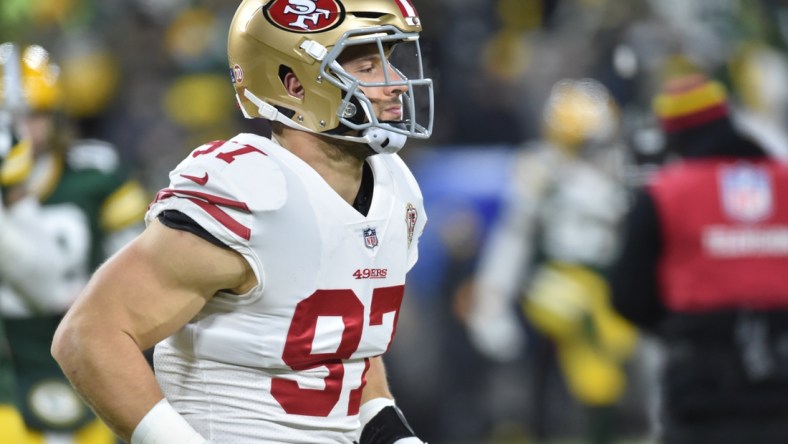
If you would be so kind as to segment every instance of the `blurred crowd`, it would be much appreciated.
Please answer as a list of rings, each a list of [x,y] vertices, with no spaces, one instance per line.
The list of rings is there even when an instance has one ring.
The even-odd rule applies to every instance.
[[[660,427],[655,417],[657,369],[662,358],[661,346],[613,313],[605,296],[603,275],[618,247],[621,220],[631,202],[631,195],[669,155],[651,103],[666,75],[692,69],[718,79],[727,90],[732,121],[776,157],[788,155],[788,0],[413,0],[424,24],[424,49],[429,71],[436,83],[436,120],[433,138],[411,143],[402,153],[421,183],[430,220],[392,352],[387,358],[399,402],[422,437],[432,444],[525,443],[576,439],[578,443],[652,442]],[[151,195],[167,185],[167,174],[187,152],[207,140],[224,139],[240,131],[266,131],[263,122],[244,120],[236,104],[226,61],[226,30],[238,2],[223,0],[3,0],[0,4],[0,41],[45,47],[59,72],[63,112],[80,138],[97,138],[116,146],[121,162]],[[590,322],[601,331],[603,354],[569,338],[576,322]],[[598,290],[590,302],[565,291],[566,277]],[[566,312],[589,314],[583,320]],[[528,288],[526,301],[516,298]]]

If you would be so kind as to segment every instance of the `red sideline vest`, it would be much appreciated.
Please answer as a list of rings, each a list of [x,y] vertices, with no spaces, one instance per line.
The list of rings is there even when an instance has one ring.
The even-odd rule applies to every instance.
[[[726,159],[709,159],[683,162],[666,168],[656,176],[648,190],[655,201],[661,229],[663,251],[658,272],[663,302],[671,310],[681,312],[696,312],[730,308],[771,309],[788,307],[788,164],[769,161],[750,161]]]

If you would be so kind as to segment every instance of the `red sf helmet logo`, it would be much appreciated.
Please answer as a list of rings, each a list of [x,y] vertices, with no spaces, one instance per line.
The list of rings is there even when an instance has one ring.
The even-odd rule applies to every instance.
[[[339,0],[273,0],[264,7],[264,13],[269,22],[282,29],[302,33],[310,33],[326,31],[338,26],[344,19],[344,8]]]

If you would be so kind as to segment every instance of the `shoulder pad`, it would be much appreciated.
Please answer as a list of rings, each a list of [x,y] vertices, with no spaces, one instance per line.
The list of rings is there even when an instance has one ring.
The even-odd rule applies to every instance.
[[[195,150],[175,169],[170,174],[170,187],[176,189],[189,189],[234,199],[245,203],[251,211],[275,210],[283,206],[286,199],[286,189],[285,177],[278,163],[271,158],[263,146],[259,144],[241,143],[234,139],[229,141],[216,141]]]
[[[255,217],[261,212],[279,209],[284,205],[287,195],[285,176],[276,161],[271,158],[265,150],[266,144],[256,140],[254,144],[231,141],[215,141],[200,147],[188,155],[170,174],[170,186],[158,193],[146,216],[146,221],[150,222],[157,214],[166,209],[174,209],[185,213],[212,234],[229,245],[250,240]]]

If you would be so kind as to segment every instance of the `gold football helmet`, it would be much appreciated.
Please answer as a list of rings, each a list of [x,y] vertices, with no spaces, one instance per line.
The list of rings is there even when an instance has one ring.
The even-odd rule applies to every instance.
[[[61,104],[62,92],[60,81],[60,68],[50,60],[50,53],[41,46],[35,45],[26,46],[20,55],[16,45],[11,43],[2,43],[0,47],[0,76],[3,80],[0,86],[0,101],[5,109],[13,109],[14,113],[24,110],[47,112],[58,109]]]
[[[62,90],[60,83],[60,67],[51,62],[49,52],[41,46],[32,45],[25,48],[22,54],[22,77],[24,93],[28,107],[34,111],[52,111],[57,109],[61,106]]]
[[[606,87],[596,80],[589,78],[581,79],[562,79],[556,82],[552,88],[543,112],[543,119],[544,131],[546,138],[562,147],[575,150],[580,148],[586,142],[601,142],[610,138],[616,130],[616,122],[618,111],[617,106]]]
[[[434,115],[432,80],[425,77],[418,38],[421,27],[418,15],[410,0],[243,0],[232,21],[228,41],[228,54],[232,81],[242,110],[247,118],[262,118],[280,122],[291,127],[336,138],[369,144],[376,152],[397,152],[408,137],[425,139],[431,135]],[[386,70],[385,81],[372,83],[362,81],[345,71],[337,60],[345,49],[357,45],[375,45]],[[387,87],[400,86],[405,92],[399,97],[403,104],[403,118],[399,121],[382,121],[376,116],[371,103],[361,90],[366,87]],[[281,79],[289,70],[298,78],[305,90],[304,98],[293,97],[286,90]],[[391,67],[399,78],[390,75]]]

